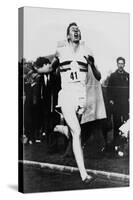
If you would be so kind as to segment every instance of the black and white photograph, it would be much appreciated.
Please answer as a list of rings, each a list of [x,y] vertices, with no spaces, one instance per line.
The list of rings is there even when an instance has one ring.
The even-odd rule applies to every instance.
[[[19,129],[18,133],[19,155],[18,165],[19,175],[19,191],[23,193],[52,192],[59,191],[82,190],[130,187],[129,160],[130,124],[129,96],[130,62],[130,33],[130,14],[128,13],[60,9],[37,7],[20,7],[19,12],[19,52],[18,67],[19,75],[18,79],[19,105]]]

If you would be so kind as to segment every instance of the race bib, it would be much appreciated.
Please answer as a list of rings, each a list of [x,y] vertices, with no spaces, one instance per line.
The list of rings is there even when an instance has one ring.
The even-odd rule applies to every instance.
[[[70,65],[71,70],[68,72],[69,80],[71,82],[75,82],[80,81],[80,72],[78,63],[75,61],[73,61]]]
[[[70,69],[65,72],[62,72],[61,75],[62,81],[62,85],[65,86],[70,83],[73,83],[80,82],[84,84],[86,81],[86,72],[82,72],[80,71],[80,67],[78,63],[76,61],[72,61],[74,62],[71,62],[70,66],[69,64]]]

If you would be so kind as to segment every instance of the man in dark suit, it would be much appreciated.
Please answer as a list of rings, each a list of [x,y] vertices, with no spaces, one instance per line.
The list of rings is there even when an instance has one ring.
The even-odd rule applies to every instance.
[[[108,92],[108,98],[111,110],[113,115],[114,137],[113,144],[116,145],[119,134],[118,135],[119,130],[118,130],[121,125],[129,118],[129,73],[128,73],[124,70],[125,64],[125,59],[122,57],[118,57],[116,60],[118,69],[113,73],[110,76],[108,82],[108,89],[107,94]]]
[[[55,114],[54,109],[57,102],[58,91],[60,90],[60,77],[56,75],[58,74],[55,72],[47,73],[43,73],[41,70],[44,64],[46,65],[50,64],[50,60],[48,58],[44,57],[40,57],[36,59],[35,65],[38,69],[38,73],[42,76],[40,76],[41,90],[41,96],[42,102],[41,111],[42,111],[40,114],[42,113],[42,117],[41,121],[42,125],[42,131],[45,132],[46,140],[48,145],[49,143],[50,147],[52,142],[53,142],[51,137],[52,137],[51,133],[56,122],[55,121]]]

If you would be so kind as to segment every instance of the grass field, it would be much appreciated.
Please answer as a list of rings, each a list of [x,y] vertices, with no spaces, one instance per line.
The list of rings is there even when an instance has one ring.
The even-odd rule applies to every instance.
[[[87,189],[104,188],[121,187],[125,187],[129,185],[129,182],[119,181],[114,181],[104,178],[98,177],[90,184],[86,185],[82,183],[78,172],[74,173],[66,173],[53,170],[44,169],[28,165],[24,165],[24,192],[27,193],[37,192],[60,191],[70,190]],[[87,169],[107,171],[108,172],[114,172],[129,175],[129,160],[128,156],[124,157],[120,157],[111,153],[104,153],[100,151],[102,144],[95,141],[91,141],[86,144],[84,149],[84,153],[85,165]],[[75,160],[73,156],[62,158],[64,151],[61,140],[58,145],[59,148],[53,151],[54,152],[49,152],[48,146],[47,146],[45,141],[42,143],[36,143],[31,145],[27,144],[24,145],[24,160],[28,160],[46,163],[50,163],[54,164],[70,166],[77,167]]]
[[[107,179],[96,178],[94,181],[89,184],[86,184],[86,185],[82,183],[80,177],[78,173],[65,173],[61,172],[61,173],[49,170],[46,170],[28,166],[24,166],[24,177],[25,175],[24,184],[24,191],[25,193],[40,192],[59,191],[73,190],[86,189],[106,188],[121,187],[125,187],[129,185],[129,184],[121,182],[122,183],[115,181],[111,181]]]

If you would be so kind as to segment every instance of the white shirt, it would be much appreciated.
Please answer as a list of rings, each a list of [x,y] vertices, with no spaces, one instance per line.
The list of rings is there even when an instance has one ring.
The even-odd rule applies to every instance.
[[[86,84],[86,75],[88,71],[88,66],[85,56],[88,57],[89,53],[86,49],[85,46],[86,45],[79,45],[76,51],[76,53],[69,44],[66,44],[66,45],[60,48],[58,48],[57,53],[57,55],[60,61],[60,65],[61,83],[62,89],[70,88],[75,87],[78,83],[78,86],[80,82],[82,86]]]

